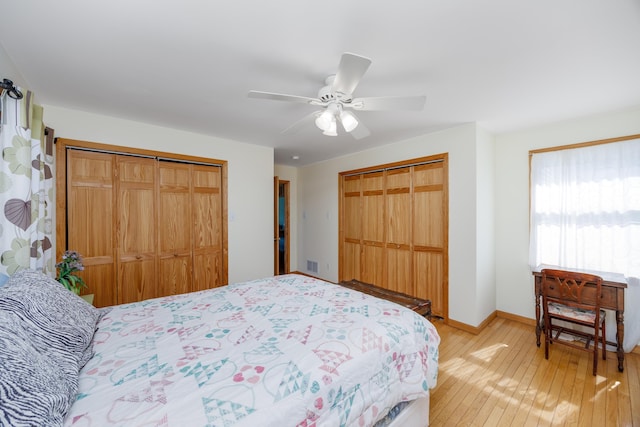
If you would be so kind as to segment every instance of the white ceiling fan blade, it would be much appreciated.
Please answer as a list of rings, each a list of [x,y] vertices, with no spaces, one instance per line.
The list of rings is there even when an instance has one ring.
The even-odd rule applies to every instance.
[[[313,123],[319,114],[321,114],[321,111],[315,111],[305,116],[288,127],[281,132],[283,134],[295,134],[303,128],[308,126]]]
[[[370,97],[353,99],[351,103],[347,103],[344,105],[359,111],[375,111],[398,110],[423,110],[426,100],[426,96],[411,96],[409,97]]]
[[[350,113],[357,119],[358,125],[349,133],[356,139],[362,139],[370,135],[370,131],[358,117],[356,117],[354,113]]]
[[[318,99],[314,98],[292,95],[269,92],[250,90],[248,93],[248,97],[253,98],[265,99],[281,101],[296,102],[317,105],[324,105],[324,103]]]
[[[358,55],[350,53],[343,53],[339,66],[332,85],[332,90],[347,95],[351,95],[359,83],[361,78],[367,70],[371,63],[371,59]]]
[[[369,136],[370,132],[368,128],[361,122],[360,122],[358,126],[350,133],[355,139],[362,139]]]

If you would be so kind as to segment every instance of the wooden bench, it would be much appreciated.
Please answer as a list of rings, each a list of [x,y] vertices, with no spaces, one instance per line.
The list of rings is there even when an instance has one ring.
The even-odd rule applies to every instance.
[[[378,287],[374,285],[352,279],[353,280],[340,282],[338,285],[393,302],[408,308],[425,317],[431,321],[431,301],[417,298],[406,294]]]

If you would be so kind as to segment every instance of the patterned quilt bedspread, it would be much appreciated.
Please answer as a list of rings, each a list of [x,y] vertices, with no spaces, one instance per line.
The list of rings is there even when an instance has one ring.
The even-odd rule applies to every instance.
[[[64,423],[70,426],[323,426],[370,426],[398,402],[425,396],[436,385],[439,337],[434,326],[424,318],[398,305],[329,283],[302,275],[283,275],[200,292],[155,299],[112,307],[100,321],[94,337],[95,355],[81,371],[79,393]]]

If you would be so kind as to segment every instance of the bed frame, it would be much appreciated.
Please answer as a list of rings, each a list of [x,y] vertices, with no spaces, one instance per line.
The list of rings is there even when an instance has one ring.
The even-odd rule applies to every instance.
[[[430,399],[425,397],[413,401],[399,413],[397,417],[389,424],[389,427],[427,427],[429,424],[429,410],[430,406],[429,403]]]

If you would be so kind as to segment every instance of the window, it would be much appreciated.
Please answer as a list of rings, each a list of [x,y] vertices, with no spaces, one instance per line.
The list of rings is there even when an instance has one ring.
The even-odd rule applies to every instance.
[[[621,273],[628,277],[640,277],[640,135],[616,140],[617,141],[549,151],[531,152],[530,266],[534,267],[543,264],[610,272]]]

